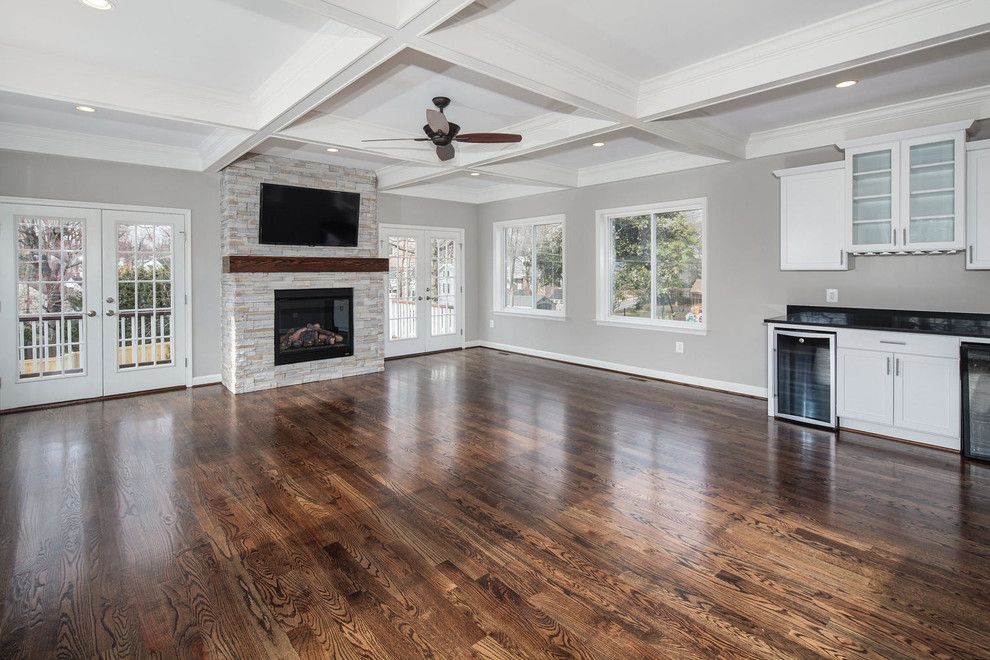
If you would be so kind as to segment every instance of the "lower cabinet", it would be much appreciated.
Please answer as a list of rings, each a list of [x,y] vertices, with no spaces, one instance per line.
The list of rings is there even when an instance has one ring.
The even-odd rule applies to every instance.
[[[955,449],[959,449],[960,419],[960,393],[958,359],[849,348],[839,348],[837,355],[837,411],[841,425],[890,435]]]

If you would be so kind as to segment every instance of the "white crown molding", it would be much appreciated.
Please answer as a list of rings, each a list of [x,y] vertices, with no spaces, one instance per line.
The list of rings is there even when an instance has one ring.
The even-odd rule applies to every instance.
[[[699,62],[645,81],[640,86],[637,116],[644,118],[667,116],[844,69],[869,61],[873,61],[990,31],[990,3],[985,0],[886,0]]]
[[[245,138],[251,135],[251,132],[228,129],[215,129],[200,145],[199,150],[201,165],[201,169],[206,169],[204,164],[213,162],[217,158],[245,140]]]
[[[922,99],[889,105],[755,133],[750,136],[747,147],[747,158],[753,158],[843,143],[851,140],[952,122],[970,120],[974,117],[990,117],[990,85],[982,87],[939,95]]]
[[[0,123],[0,148],[5,149],[73,157],[197,171],[202,169],[202,160],[198,150],[113,137],[109,137],[9,123]]]
[[[657,175],[707,166],[727,162],[724,160],[680,152],[671,151],[631,158],[600,165],[580,168],[577,173],[580,187]]]

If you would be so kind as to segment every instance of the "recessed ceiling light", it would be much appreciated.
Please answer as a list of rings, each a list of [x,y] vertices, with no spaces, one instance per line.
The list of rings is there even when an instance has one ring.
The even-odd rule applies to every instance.
[[[480,174],[479,172],[478,172],[470,172],[470,176],[476,177],[481,175]]]
[[[856,80],[847,80],[839,82],[834,86],[837,88],[843,88],[850,87],[857,84],[859,82]]]
[[[333,147],[330,147],[326,148],[326,151],[332,153],[336,153],[340,150],[338,149]]]
[[[87,113],[92,113],[96,112],[95,108],[88,106],[83,105],[79,105],[75,107],[76,111]]]
[[[605,146],[605,142],[595,142],[591,144],[594,147],[603,147]]]
[[[103,11],[108,11],[113,9],[114,7],[113,3],[109,0],[80,0],[83,4],[91,8]]]

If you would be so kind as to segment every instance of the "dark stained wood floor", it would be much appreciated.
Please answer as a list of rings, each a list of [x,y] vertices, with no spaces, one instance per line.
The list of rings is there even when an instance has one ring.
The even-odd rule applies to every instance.
[[[0,657],[361,657],[774,657],[778,656],[969,657],[990,655],[990,468],[946,453],[850,434],[840,436],[766,419],[765,402],[480,349],[390,362],[384,374],[233,397],[217,386],[0,417]]]

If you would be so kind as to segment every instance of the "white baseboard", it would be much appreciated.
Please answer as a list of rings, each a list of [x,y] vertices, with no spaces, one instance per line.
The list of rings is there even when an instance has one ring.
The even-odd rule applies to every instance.
[[[479,340],[468,344],[570,363],[578,365],[605,369],[650,378],[761,398],[767,398],[767,389],[762,387],[656,370],[600,360],[493,342]]]
[[[484,343],[480,340],[472,340],[464,342],[463,348],[467,349],[468,348],[481,347]]]
[[[211,375],[193,377],[191,385],[193,387],[216,384],[222,382],[221,374],[209,374]]]

